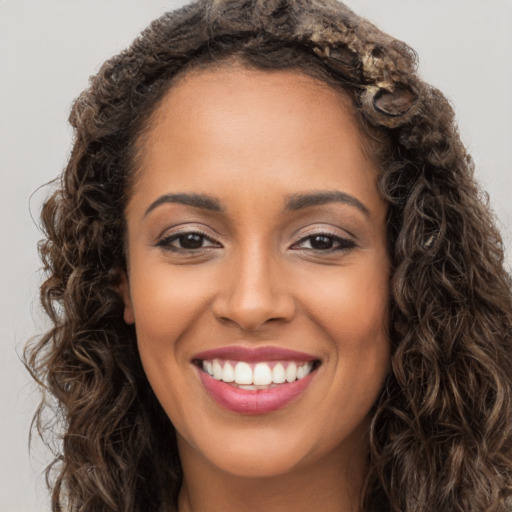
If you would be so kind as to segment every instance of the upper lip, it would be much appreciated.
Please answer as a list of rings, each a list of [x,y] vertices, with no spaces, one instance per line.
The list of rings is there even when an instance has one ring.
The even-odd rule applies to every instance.
[[[242,346],[226,346],[207,350],[196,354],[191,358],[194,360],[208,360],[219,359],[241,361],[251,362],[260,361],[314,361],[320,359],[312,355],[307,353],[274,346],[269,346],[249,348]]]

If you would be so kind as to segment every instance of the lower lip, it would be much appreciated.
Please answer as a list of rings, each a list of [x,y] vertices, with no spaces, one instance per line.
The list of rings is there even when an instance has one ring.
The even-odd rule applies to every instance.
[[[268,389],[252,390],[246,390],[238,388],[219,380],[215,379],[205,372],[198,369],[199,376],[203,385],[212,398],[222,407],[231,411],[238,413],[255,415],[268,413],[279,410],[297,398],[304,392],[311,382],[314,377],[315,371],[302,378],[291,383],[284,383]]]

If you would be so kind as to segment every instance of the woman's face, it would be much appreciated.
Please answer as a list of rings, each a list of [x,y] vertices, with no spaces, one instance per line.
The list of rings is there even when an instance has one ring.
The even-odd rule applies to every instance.
[[[389,265],[386,253],[386,205],[377,192],[377,168],[363,149],[366,141],[354,121],[346,96],[295,71],[267,72],[229,67],[191,72],[174,84],[159,107],[142,144],[138,171],[126,212],[128,231],[128,275],[122,289],[126,321],[135,324],[140,355],[149,382],[176,429],[183,468],[200,465],[238,475],[273,476],[330,460],[352,464],[354,471],[363,464],[369,412],[382,387],[390,363],[387,330],[389,290]]]

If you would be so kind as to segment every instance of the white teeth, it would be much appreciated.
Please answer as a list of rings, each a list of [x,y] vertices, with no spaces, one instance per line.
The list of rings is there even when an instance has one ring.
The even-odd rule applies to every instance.
[[[234,371],[235,380],[236,384],[241,384],[248,385],[253,384],[253,373],[250,365],[244,362],[238,362],[235,367],[235,373]]]
[[[213,377],[218,380],[220,380],[222,379],[223,371],[222,367],[219,362],[218,360],[214,360],[213,363]]]
[[[224,365],[223,369],[222,380],[227,383],[232,382],[235,380],[235,375],[233,366],[228,362],[227,361]]]
[[[297,366],[296,364],[292,362],[293,363],[289,363],[286,369],[285,376],[287,382],[292,382],[296,380],[297,376]]]
[[[274,367],[272,371],[272,381],[277,384],[284,383],[286,379],[285,369],[281,363],[277,363]]]
[[[254,369],[253,384],[258,385],[268,385],[272,383],[272,371],[269,366],[265,363],[257,363]]]
[[[215,359],[211,361],[204,360],[202,366],[204,371],[217,380],[221,380],[227,383],[234,383],[239,387],[243,389],[266,389],[266,387],[273,385],[281,384],[286,382],[290,383],[302,378],[309,374],[313,368],[313,363],[311,362],[297,364],[293,362],[284,363],[278,362],[272,368],[268,363],[264,362],[257,363],[252,367],[246,362],[240,361],[235,364],[219,359]]]

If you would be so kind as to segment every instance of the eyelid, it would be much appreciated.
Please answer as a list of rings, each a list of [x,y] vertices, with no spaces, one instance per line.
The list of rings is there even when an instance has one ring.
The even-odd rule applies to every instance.
[[[333,226],[329,224],[315,224],[306,227],[302,230],[298,230],[294,238],[298,241],[309,236],[320,235],[324,234],[329,235],[335,237],[346,239],[356,240],[356,236],[349,231],[348,230]]]
[[[155,246],[165,250],[173,250],[179,252],[191,252],[209,249],[216,247],[222,247],[221,243],[202,229],[195,226],[188,226],[172,230],[166,230],[156,238]],[[194,249],[190,249],[171,246],[170,243],[180,238],[179,237],[188,234],[197,234],[213,244],[211,245]]]
[[[156,242],[162,239],[179,234],[196,233],[200,234],[210,239],[215,240],[220,236],[216,231],[212,229],[208,226],[198,222],[194,222],[186,221],[173,225],[169,225],[160,231],[158,235],[155,238]]]
[[[326,253],[351,249],[356,247],[358,245],[354,236],[345,230],[346,236],[337,232],[335,228],[320,226],[315,226],[314,228],[310,228],[304,232],[300,233],[295,242],[289,247],[292,249],[309,238],[316,236],[324,235],[333,239],[339,243],[343,242],[348,245],[345,247],[334,248],[321,250],[322,249],[307,249],[299,248],[294,250],[306,250]]]

